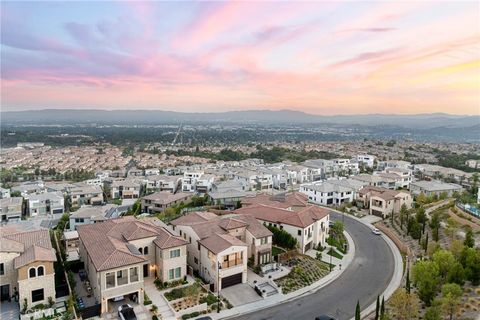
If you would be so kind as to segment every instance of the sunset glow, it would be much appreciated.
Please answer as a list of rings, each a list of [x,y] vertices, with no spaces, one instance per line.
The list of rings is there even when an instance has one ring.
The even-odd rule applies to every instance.
[[[1,3],[1,47],[2,111],[54,108],[151,109],[195,112],[257,109],[294,109],[316,114],[411,113],[444,112],[458,114],[480,114],[480,2],[217,2],[18,2]]]

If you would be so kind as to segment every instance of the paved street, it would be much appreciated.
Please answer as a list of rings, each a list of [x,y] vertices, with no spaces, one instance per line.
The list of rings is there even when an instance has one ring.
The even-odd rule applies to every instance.
[[[330,314],[340,320],[349,320],[354,316],[355,304],[359,299],[362,309],[368,306],[375,301],[377,296],[383,292],[389,283],[394,271],[394,257],[387,244],[381,237],[373,235],[368,227],[345,215],[345,226],[355,243],[356,250],[354,259],[345,272],[335,281],[315,293],[273,307],[240,316],[233,319],[265,320],[270,319],[313,319],[320,314]],[[341,219],[341,215],[337,213],[331,213],[332,220]]]

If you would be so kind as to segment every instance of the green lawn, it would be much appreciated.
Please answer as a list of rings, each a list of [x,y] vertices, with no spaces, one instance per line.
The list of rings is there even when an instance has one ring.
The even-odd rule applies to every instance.
[[[330,255],[331,255],[331,256],[336,258],[341,259],[344,257],[333,248],[332,248],[326,253]]]
[[[276,256],[284,252],[285,252],[285,250],[281,248],[274,246],[272,246],[272,256]]]

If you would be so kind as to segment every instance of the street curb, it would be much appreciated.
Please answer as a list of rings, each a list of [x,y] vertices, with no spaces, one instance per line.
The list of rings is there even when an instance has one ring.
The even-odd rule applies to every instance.
[[[253,312],[262,310],[270,308],[279,304],[289,302],[314,293],[338,279],[348,267],[353,260],[355,253],[355,246],[354,242],[352,238],[348,233],[349,232],[343,231],[347,239],[349,247],[348,253],[344,256],[345,260],[345,264],[342,263],[342,270],[334,270],[325,277],[318,281],[326,280],[323,283],[319,284],[315,287],[312,287],[316,284],[309,286],[313,288],[302,288],[303,292],[294,295],[290,297],[285,296],[285,299],[280,301],[271,301],[272,303],[267,305],[261,306],[257,308],[249,308],[249,312],[239,312],[234,314],[223,316],[221,314],[210,314],[208,315],[214,319],[227,319],[238,316],[244,314],[248,314]],[[254,302],[240,306],[241,307],[247,306],[250,304],[254,304],[257,302]],[[330,279],[326,279],[329,275],[333,275]]]

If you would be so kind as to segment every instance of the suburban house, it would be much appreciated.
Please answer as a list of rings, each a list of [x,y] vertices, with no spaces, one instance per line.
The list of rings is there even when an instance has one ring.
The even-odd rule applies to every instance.
[[[187,193],[181,192],[174,194],[170,192],[166,191],[161,191],[146,196],[141,199],[141,204],[142,212],[155,213],[159,213],[165,210],[166,208],[171,207],[182,202],[186,202],[190,200],[193,195],[192,193]]]
[[[365,166],[369,168],[373,168],[374,166],[375,161],[376,157],[372,155],[364,154],[359,154],[361,155],[357,155],[356,159],[358,163],[361,163]]]
[[[27,195],[25,198],[26,200],[26,205],[27,215],[32,217],[40,215],[64,214],[64,197],[62,193],[58,192],[46,192],[44,193]]]
[[[260,222],[286,231],[298,241],[299,251],[303,253],[320,245],[324,246],[328,237],[329,225],[329,210],[318,206],[308,205],[293,209],[288,207],[288,209],[261,204],[249,205],[236,210],[235,213],[240,214],[253,216]]]
[[[438,180],[442,179],[451,182],[456,182],[462,184],[466,182],[472,178],[473,174],[462,171],[457,169],[444,167],[442,166],[427,164],[415,164],[415,170],[419,173],[422,178],[426,178]]]
[[[446,183],[439,181],[415,181],[410,184],[410,192],[416,196],[422,193],[428,196],[434,195],[439,196],[443,193],[445,193],[449,196],[452,196],[454,192],[463,192],[463,187],[457,184],[450,183]]]
[[[271,262],[272,233],[251,215],[235,214],[220,217],[210,212],[194,212],[170,222],[174,228],[187,241],[188,263],[205,281],[211,283],[216,290],[240,283],[245,283],[247,279],[247,260],[250,259],[253,265],[265,264]]]
[[[6,198],[10,198],[11,196],[10,191],[11,190],[6,188],[0,187],[0,199]]]
[[[75,207],[75,205],[79,207],[85,205],[101,205],[104,200],[102,187],[98,186],[78,185],[75,187],[70,189],[69,193],[71,200],[71,205]]]
[[[178,176],[158,175],[151,175],[146,177],[146,188],[148,192],[153,191],[168,191],[174,193],[176,192],[181,180]]]
[[[308,168],[304,166],[300,165],[288,165],[287,167],[286,165],[286,170],[290,178],[293,185],[300,184],[308,182]]]
[[[234,173],[233,178],[243,184],[246,185],[248,190],[268,190],[273,188],[273,177],[271,173],[262,173],[257,170],[245,169],[241,169]]]
[[[34,181],[26,182],[20,185],[12,187],[11,190],[12,194],[14,192],[18,192],[24,197],[30,194],[34,194],[41,193],[45,191],[45,186],[43,181],[39,180],[40,181]]]
[[[181,181],[182,185],[182,191],[185,192],[195,192],[196,188],[197,180],[205,173],[202,171],[188,171],[184,172],[183,177]]]
[[[300,188],[300,192],[306,195],[310,202],[322,205],[333,205],[337,206],[354,201],[356,194],[366,183],[352,179],[333,179],[313,184],[302,185]]]
[[[328,179],[334,177],[338,175],[338,167],[332,160],[316,159],[306,160],[303,165],[308,168],[308,177],[307,181],[310,182]]]
[[[49,297],[55,301],[55,280],[54,263],[56,260],[55,252],[51,245],[49,231],[48,229],[43,229],[31,231],[21,231],[8,227],[0,227],[0,285],[1,301],[9,300],[12,298],[18,299],[21,306],[26,302],[28,308],[41,304],[48,304]]]
[[[76,230],[78,226],[86,224],[91,224],[108,220],[105,216],[106,211],[102,208],[108,206],[84,206],[75,211],[70,214],[69,220],[69,226],[71,231]]]
[[[246,185],[237,180],[227,180],[213,185],[212,191],[208,193],[210,200],[215,204],[220,204],[231,208],[236,206],[238,202],[251,193],[246,190]]]
[[[157,277],[163,282],[178,280],[183,278],[186,274],[186,241],[165,227],[159,226],[148,220],[138,220],[130,216],[117,219],[112,219],[101,223],[78,226],[80,260],[84,262],[85,266],[96,300],[101,302],[101,313],[113,311],[111,301],[127,298],[142,305],[144,297],[144,278],[151,277]]]
[[[412,170],[412,166],[411,162],[402,160],[388,160],[386,161],[382,161],[378,162],[377,168],[380,170],[385,170],[388,168],[401,168],[407,170]]]
[[[149,168],[145,169],[145,176],[160,175],[160,169],[156,168]]]
[[[338,168],[336,169],[341,176],[350,175],[354,175],[359,173],[359,167],[358,162],[345,158],[336,158],[338,159],[333,159],[333,163]]]
[[[111,197],[114,199],[120,198],[121,199],[138,199],[140,196],[140,194],[142,183],[139,179],[126,179],[124,180],[116,180],[112,182],[111,187]]]
[[[196,180],[195,188],[195,192],[196,191],[200,193],[207,193],[211,191],[214,183],[215,177],[215,175],[211,174],[204,174]]]
[[[20,220],[22,216],[23,208],[23,198],[21,197],[12,197],[8,198],[4,198],[0,199],[0,209],[1,221],[3,222],[11,220]]]
[[[404,204],[409,210],[413,205],[413,199],[410,193],[406,191],[398,191],[377,187],[367,186],[359,191],[356,204],[368,209],[370,214],[385,218],[393,214],[398,214]]]

